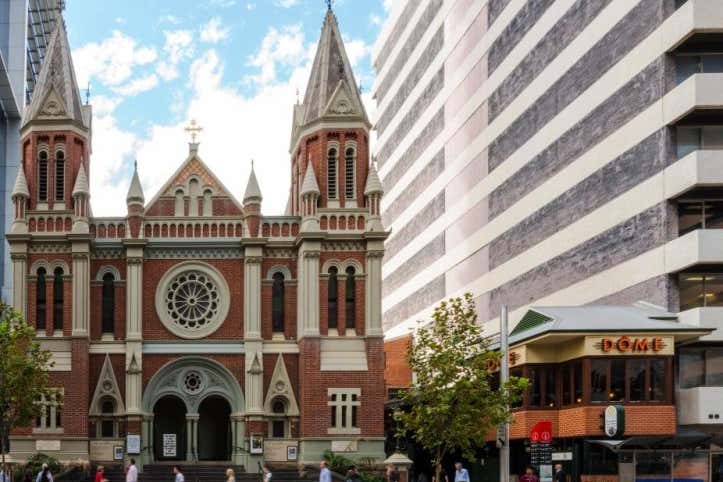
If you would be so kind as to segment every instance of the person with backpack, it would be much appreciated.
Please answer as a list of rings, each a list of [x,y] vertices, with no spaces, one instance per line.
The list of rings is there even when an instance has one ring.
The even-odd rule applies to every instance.
[[[50,471],[47,463],[43,463],[41,471],[37,474],[36,482],[53,482],[53,477],[51,472]]]

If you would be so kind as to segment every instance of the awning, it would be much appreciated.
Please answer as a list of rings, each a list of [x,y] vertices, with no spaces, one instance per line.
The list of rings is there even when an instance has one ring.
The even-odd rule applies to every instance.
[[[690,449],[698,447],[711,441],[715,437],[711,434],[692,430],[679,432],[673,435],[657,436],[634,436],[624,440],[598,439],[586,439],[587,442],[592,443],[606,447],[613,451],[633,449]]]

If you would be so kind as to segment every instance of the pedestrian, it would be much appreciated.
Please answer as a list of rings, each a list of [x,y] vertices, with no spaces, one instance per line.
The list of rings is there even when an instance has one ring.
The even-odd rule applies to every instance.
[[[53,482],[53,477],[51,471],[50,471],[47,463],[43,463],[41,469],[36,478],[36,482]]]
[[[127,469],[126,474],[126,482],[138,482],[138,470],[135,464],[135,462],[134,458],[130,458],[130,463]]]
[[[400,482],[401,475],[397,467],[393,465],[389,465],[389,482]]]
[[[528,466],[525,471],[523,475],[519,477],[519,482],[539,482],[539,478],[535,475],[534,470],[531,466]]]
[[[469,474],[467,470],[463,466],[461,462],[455,462],[455,469],[454,482],[470,482]]]
[[[185,482],[185,479],[183,474],[179,466],[174,464],[173,468],[173,472],[175,475],[175,482]]]
[[[226,477],[226,482],[235,482],[235,474],[233,469],[228,467],[225,473]]]
[[[417,482],[428,482],[428,480],[427,476],[424,471],[421,471],[418,476],[417,478]]]
[[[355,465],[351,465],[347,471],[346,478],[346,482],[358,482],[362,479]]]
[[[27,467],[25,470],[23,480],[23,482],[34,482],[32,470],[31,468]]]
[[[567,476],[563,469],[562,464],[557,463],[555,466],[554,482],[567,482]]]
[[[0,467],[0,482],[11,482],[12,479],[7,465],[3,464]]]
[[[264,464],[262,467],[263,481],[264,482],[271,482],[272,478],[272,474],[273,475],[268,466]]]
[[[104,479],[104,467],[103,465],[99,465],[96,469],[95,477],[94,478],[94,482],[102,482]]]
[[[331,473],[328,467],[328,463],[326,460],[322,460],[320,464],[319,482],[332,482],[331,475]]]

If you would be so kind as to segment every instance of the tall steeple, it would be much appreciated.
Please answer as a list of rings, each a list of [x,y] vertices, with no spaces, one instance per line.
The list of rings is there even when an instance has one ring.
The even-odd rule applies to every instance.
[[[22,128],[33,122],[45,124],[52,124],[56,121],[69,122],[86,130],[90,130],[90,106],[82,104],[76,79],[64,20],[59,15],[56,27],[50,38],[47,48],[47,52],[31,102],[26,108],[23,118]]]
[[[332,9],[328,8],[326,14],[311,73],[302,104],[303,114],[299,120],[299,125],[306,125],[327,115],[361,118],[368,123],[368,119],[362,103],[349,60],[346,53],[335,15]]]

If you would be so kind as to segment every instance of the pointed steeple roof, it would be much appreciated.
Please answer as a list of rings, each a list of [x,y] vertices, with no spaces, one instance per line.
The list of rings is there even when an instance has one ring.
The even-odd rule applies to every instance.
[[[284,360],[281,353],[278,356],[265,399],[264,406],[266,412],[270,415],[274,413],[273,408],[273,403],[277,400],[281,400],[285,406],[285,412],[287,416],[299,416],[299,410],[297,402]]]
[[[319,196],[321,194],[315,174],[313,167],[311,163],[308,163],[300,194],[303,196],[307,194],[315,193]]]
[[[75,182],[74,187],[72,192],[72,196],[75,196],[79,194],[89,195],[89,185],[88,180],[85,169],[83,163],[81,163]]]
[[[85,116],[76,79],[64,20],[60,17],[50,38],[46,51],[46,55],[40,73],[39,78],[34,90],[31,103],[26,109],[23,120],[23,126],[34,120],[70,120],[84,128],[89,128],[89,117]]]
[[[326,14],[311,73],[303,101],[303,114],[298,125],[305,125],[318,119],[330,110],[332,114],[350,116],[358,116],[368,123],[368,119],[362,103],[349,60],[346,53],[335,15],[329,7]],[[338,107],[332,104],[332,100],[336,101]],[[338,95],[339,90],[342,94]]]
[[[129,203],[135,202],[143,204],[145,200],[137,169],[137,161],[134,165],[134,171],[127,195],[126,201],[128,205]]]
[[[20,164],[18,171],[12,193],[11,197],[14,198],[18,196],[22,196],[28,198],[30,197],[30,193],[28,187],[26,177],[24,171],[24,167]]]
[[[375,193],[384,194],[383,186],[379,178],[376,167],[376,163],[372,163],[369,169],[366,182],[364,191],[364,195],[367,195]]]
[[[260,203],[262,199],[262,195],[255,173],[255,172],[252,160],[252,166],[244,196],[243,200],[245,205],[249,203],[254,202]]]
[[[114,415],[119,415],[125,413],[125,408],[117,380],[109,355],[106,355],[96,387],[90,405],[89,414],[93,416],[98,416],[103,415],[103,403],[109,399],[114,401]]]

